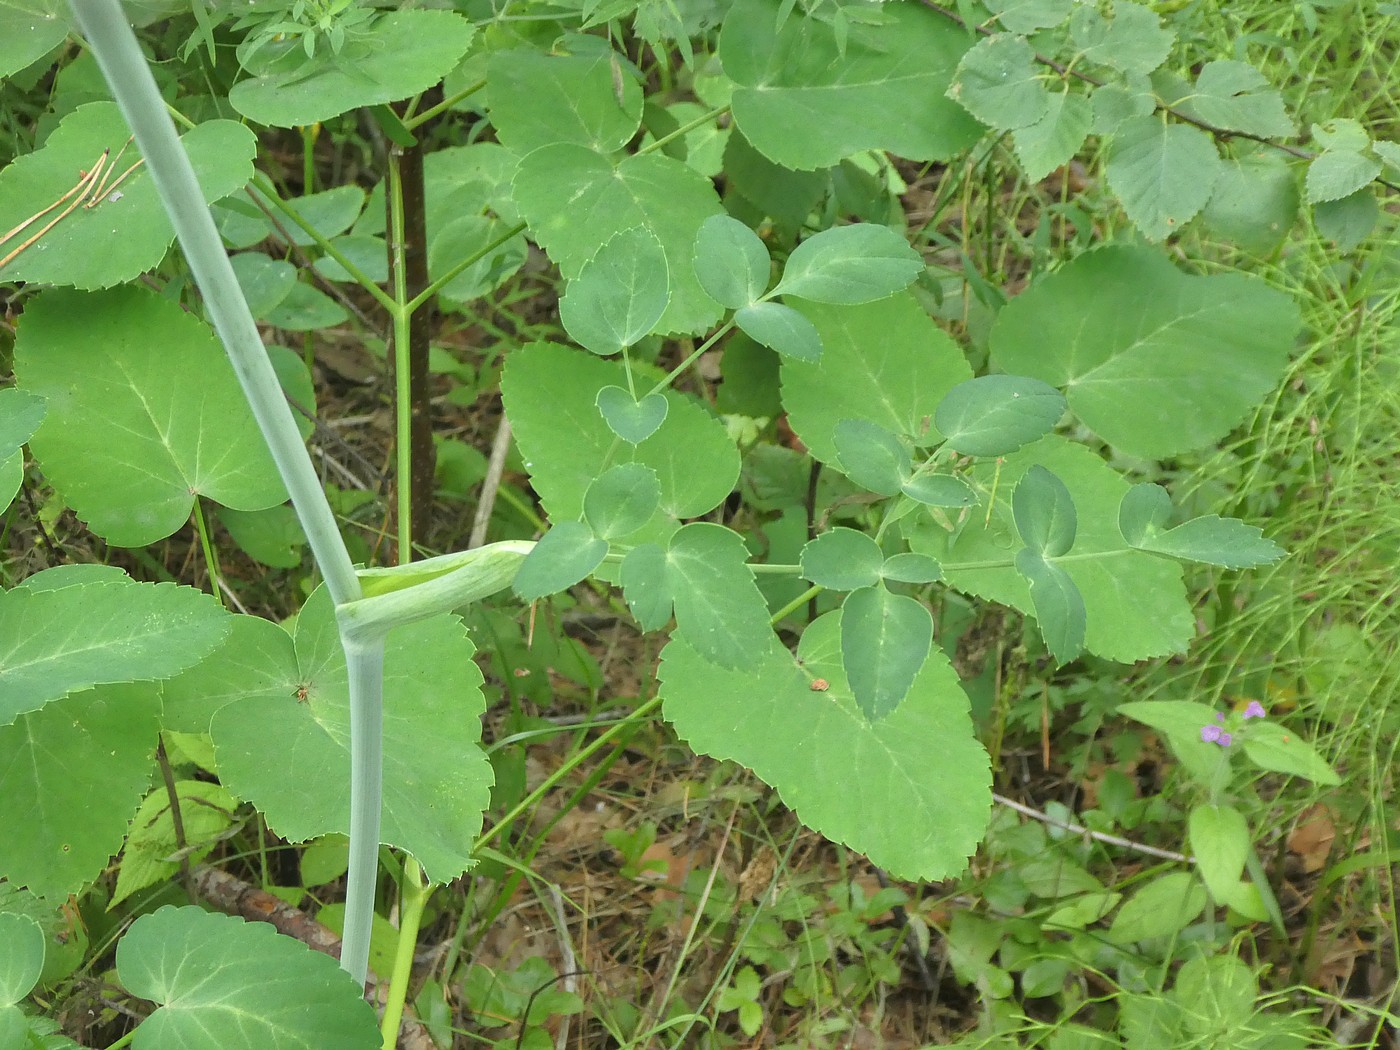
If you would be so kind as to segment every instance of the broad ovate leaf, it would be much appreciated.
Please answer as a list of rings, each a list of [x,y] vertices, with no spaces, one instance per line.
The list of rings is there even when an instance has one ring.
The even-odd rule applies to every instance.
[[[0,877],[44,897],[65,897],[98,877],[121,846],[131,820],[151,779],[160,708],[159,689],[149,682],[100,686],[73,693],[24,714],[0,728],[0,795],[6,802],[0,809]]]
[[[716,215],[706,220],[700,227],[696,241],[693,260],[696,277],[707,294],[728,309],[737,310],[755,303],[767,288],[771,263],[767,247],[749,226],[728,215]]]
[[[642,90],[634,77],[622,75],[618,57],[611,50],[581,55],[553,55],[525,48],[493,52],[489,67],[489,113],[500,143],[520,155],[555,142],[572,143],[605,153],[621,149],[635,134],[642,118]]]
[[[1260,529],[1240,520],[1210,515],[1190,520],[1172,528],[1165,528],[1172,512],[1170,498],[1160,486],[1142,482],[1128,491],[1120,507],[1119,524],[1125,539],[1133,547],[1173,557],[1236,569],[1247,568],[1276,561],[1284,555],[1283,549],[1263,537]]]
[[[1008,373],[1029,376],[1066,390],[1070,409],[1109,443],[1130,454],[1148,458],[1163,458],[1211,444],[1237,426],[1278,382],[1302,320],[1293,298],[1253,276],[1238,273],[1201,276],[1183,274],[1161,253],[1142,247],[1112,246],[1087,253],[1042,280],[1002,308],[989,336],[993,363]]]
[[[851,22],[840,36],[828,21],[805,17],[780,18],[779,0],[738,0],[727,14],[720,36],[720,56],[726,75],[736,84],[732,96],[733,116],[741,132],[758,150],[778,165],[799,170],[826,168],[865,150],[884,150],[915,160],[945,160],[976,141],[981,129],[962,108],[944,96],[958,61],[969,45],[965,33],[952,22],[916,5],[890,5],[878,25]]]
[[[228,104],[251,121],[275,127],[310,126],[357,108],[393,102],[432,88],[454,67],[470,45],[475,31],[470,22],[450,10],[394,10],[352,30],[339,54],[324,45],[309,59],[298,36],[291,34],[262,48],[251,60],[250,77],[240,81],[229,91]]]
[[[887,717],[903,701],[931,649],[933,622],[928,609],[912,597],[891,593],[881,583],[851,592],[843,603],[841,618],[841,644],[843,665],[854,702],[868,720],[874,722]]]
[[[868,222],[830,228],[814,235],[797,246],[790,255],[774,294],[790,295],[821,303],[857,305],[885,298],[907,287],[924,269],[923,259],[901,235],[888,227]]]
[[[972,376],[963,352],[932,320],[911,294],[902,293],[861,306],[835,306],[803,302],[801,309],[817,329],[824,349],[819,363],[806,363],[785,358],[782,365],[782,399],[792,427],[815,458],[831,465],[838,460],[834,432],[841,420],[859,418],[927,445],[939,440],[931,422],[941,401],[956,384]]]
[[[1197,870],[1216,901],[1227,900],[1240,880],[1246,857],[1251,847],[1251,839],[1245,817],[1232,806],[1203,804],[1193,808],[1188,819],[1188,843],[1195,858]]]
[[[513,183],[514,199],[530,226],[532,235],[558,265],[566,280],[577,278],[602,244],[618,232],[641,226],[655,236],[664,253],[670,278],[671,298],[656,328],[660,334],[693,333],[711,325],[721,315],[721,306],[701,288],[691,262],[700,224],[722,211],[711,182],[681,162],[659,153],[616,158],[576,144],[557,143],[536,149],[522,159]]]
[[[121,284],[159,266],[175,236],[148,170],[115,103],[103,101],[85,104],[66,116],[40,149],[15,160],[0,171],[0,232],[24,227],[0,249],[0,282],[20,281],[93,289]],[[208,203],[238,191],[252,176],[256,141],[250,130],[231,120],[212,120],[188,130],[181,139]],[[89,193],[60,202],[90,172]],[[15,255],[16,249],[33,238],[35,242]]]
[[[1184,651],[1192,635],[1194,623],[1178,563],[1129,547],[1117,527],[1117,510],[1129,485],[1089,449],[1052,434],[1006,457],[999,471],[993,463],[974,464],[967,477],[985,501],[952,531],[932,517],[908,517],[901,523],[914,550],[937,559],[950,586],[1034,614],[1030,584],[1014,563],[1019,550],[1025,549],[1017,533],[1010,504],[1010,496],[1023,475],[1036,463],[1053,473],[1068,489],[1079,520],[1069,557],[1054,563],[1069,576],[1083,600],[1086,618],[1083,646],[1094,654],[1124,662]],[[995,490],[996,500],[988,523],[984,504]],[[1053,583],[1037,565],[1031,571]]]
[[[559,304],[561,322],[573,340],[599,356],[608,356],[629,347],[653,330],[663,315],[670,298],[669,268],[664,250],[654,234],[646,228],[638,227],[618,232],[608,239],[570,282]]]
[[[21,387],[48,400],[48,414],[29,444],[49,480],[90,527],[114,546],[140,546],[165,538],[184,524],[198,495],[239,510],[259,510],[282,503],[287,495],[228,360],[211,329],[170,300],[134,285],[91,294],[55,288],[29,302],[16,344],[15,369]]]
[[[1242,745],[1251,762],[1264,769],[1305,778],[1323,786],[1335,786],[1341,783],[1340,777],[1321,757],[1313,747],[1295,733],[1273,722],[1251,721],[1242,734]]]
[[[1080,150],[1091,128],[1092,120],[1091,104],[1085,96],[1066,90],[1048,95],[1043,115],[1033,123],[1017,129],[1013,135],[1013,146],[1028,181],[1038,182],[1063,165],[1068,164]]]
[[[599,393],[607,387],[626,387],[626,376],[621,364],[555,344],[535,343],[509,354],[501,381],[504,403],[534,488],[552,521],[578,520],[582,516],[584,495],[595,478],[614,463],[639,462],[654,470],[661,485],[661,515],[671,519],[695,517],[709,512],[731,493],[740,471],[739,454],[723,425],[694,399],[670,389],[661,394],[669,406],[659,427],[640,444],[617,447],[618,438],[598,410]]]
[[[843,669],[840,610],[817,619],[804,633],[795,658],[773,640],[760,658],[736,669],[723,669],[704,659],[678,637],[663,651],[660,673],[665,715],[695,751],[744,764],[777,790],[783,801],[811,828],[862,853],[897,878],[940,880],[960,873],[985,832],[991,804],[989,759],[974,735],[967,698],[942,651],[932,650],[902,703],[881,720],[872,723],[857,706]]]
[[[198,663],[227,638],[231,619],[213,597],[192,588],[165,584],[138,584],[118,572],[99,579],[48,588],[41,584],[54,570],[30,578],[22,586],[0,593],[0,727],[68,693],[100,684],[133,681],[154,681],[171,677]]]
[[[934,415],[934,423],[951,449],[963,455],[976,456],[1004,456],[1049,432],[1060,419],[1066,409],[1066,400],[1058,390],[1041,381],[1023,376],[989,375],[966,381],[955,386],[940,403]]]
[[[1165,122],[1154,115],[1129,118],[1119,125],[1113,139],[1105,171],[1109,183],[1131,221],[1149,240],[1160,241],[1179,231],[1204,208],[1223,165],[1210,135],[1186,124]]]
[[[1044,116],[1049,103],[1034,50],[1024,37],[1007,33],[983,37],[962,58],[947,94],[981,122],[1001,131],[1018,129],[1034,124]]]
[[[1288,114],[1281,94],[1258,69],[1246,63],[1232,60],[1214,60],[1202,65],[1193,93],[1184,104],[1186,110],[1216,128],[1269,138],[1285,138],[1294,134],[1295,128]]]
[[[349,700],[347,671],[330,598],[322,587],[312,594],[294,622],[291,647],[281,626],[253,619],[199,670],[232,690],[245,669],[251,669],[235,703],[222,703],[213,713],[211,728],[221,780],[232,792],[256,805],[276,833],[294,842],[349,830]],[[442,615],[398,628],[387,637],[384,677],[384,797],[382,841],[414,854],[434,882],[455,878],[471,864],[473,843],[489,795],[492,773],[480,748],[481,674],[472,660],[474,648],[458,618]]]
[[[165,907],[137,919],[117,947],[117,974],[127,992],[159,1004],[137,1030],[133,1043],[135,1050],[177,1046],[190,1050],[294,1050],[331,1045],[346,1050],[373,1050],[383,1045],[375,1015],[355,981],[337,966],[335,960],[277,932],[271,925],[209,912],[200,907]]]

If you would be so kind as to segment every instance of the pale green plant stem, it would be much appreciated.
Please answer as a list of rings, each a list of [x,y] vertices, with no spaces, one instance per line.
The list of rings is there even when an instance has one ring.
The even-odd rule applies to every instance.
[[[448,98],[422,112],[410,117],[403,118],[402,122],[407,130],[411,131],[454,106],[487,86],[487,81],[483,79],[472,84]]]
[[[425,907],[436,886],[424,879],[421,867],[411,855],[405,859],[399,921],[399,935],[391,980],[386,999],[381,1028],[384,1050],[396,1050],[415,949]]]
[[[386,179],[386,192],[389,203],[390,232],[390,249],[393,261],[393,339],[396,410],[397,541],[399,564],[406,564],[412,560],[412,443],[411,436],[412,392],[410,380],[410,325],[415,306],[408,301],[405,249],[405,222],[400,164],[402,155],[398,147],[388,149],[388,169]]]
[[[333,601],[339,606],[362,596],[359,581],[277,378],[251,316],[193,172],[137,41],[117,0],[71,0],[72,10],[143,154],[206,305],[291,499]],[[362,986],[366,979],[379,841],[381,760],[380,756],[383,636],[353,646],[341,629],[349,671],[351,720],[351,848],[341,966]]]
[[[219,576],[220,572],[216,554],[213,547],[202,505],[202,501],[197,495],[193,504],[192,515],[206,565],[206,570],[209,577],[210,591],[216,600],[224,604],[222,593],[219,584]]]

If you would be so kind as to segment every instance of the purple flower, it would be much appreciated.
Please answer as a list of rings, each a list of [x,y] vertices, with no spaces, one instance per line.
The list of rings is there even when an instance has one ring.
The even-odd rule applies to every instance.
[[[1261,718],[1266,716],[1266,712],[1262,704],[1257,701],[1250,701],[1243,712],[1243,718],[1247,720],[1251,718]]]
[[[1229,747],[1232,741],[1232,736],[1219,725],[1215,724],[1207,724],[1201,728],[1200,733],[1203,742],[1213,742],[1223,747]]]

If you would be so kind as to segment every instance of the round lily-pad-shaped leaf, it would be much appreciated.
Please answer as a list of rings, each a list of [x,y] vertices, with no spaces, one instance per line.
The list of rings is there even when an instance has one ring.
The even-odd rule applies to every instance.
[[[332,1046],[346,1050],[373,1050],[383,1045],[375,1015],[356,982],[329,957],[263,923],[254,923],[192,907],[166,907],[138,919],[117,947],[117,972],[126,990],[160,1005],[137,1029],[132,1047],[139,1050],[178,1046],[190,1050],[294,1050]]]
[[[284,502],[286,493],[230,365],[211,329],[173,302],[134,286],[84,294],[55,288],[29,303],[16,345],[15,368],[21,387],[48,399],[48,415],[29,443],[47,478],[94,531],[116,546],[141,546],[169,536],[187,520],[197,495],[238,510],[258,510]]]
[[[934,648],[901,703],[882,720],[871,722],[857,706],[843,669],[840,610],[816,620],[803,634],[796,659],[774,641],[760,659],[730,670],[707,661],[677,637],[664,650],[660,671],[666,716],[696,751],[745,764],[774,789],[809,827],[860,852],[898,878],[938,880],[960,873],[985,832],[991,804],[989,758],[975,737],[967,700],[947,659]]]
[[[97,102],[82,106],[64,118],[39,150],[19,158],[0,171],[0,231],[17,230],[0,248],[0,282],[22,281],[90,289],[105,288],[130,280],[159,265],[175,236],[145,164],[115,103]],[[181,136],[207,203],[236,192],[252,178],[256,141],[251,131],[232,120],[213,120],[197,126]],[[64,198],[83,181],[90,188]]]
[[[354,27],[339,54],[322,47],[312,59],[307,57],[299,40],[292,38],[263,47],[252,60],[252,77],[233,86],[228,101],[239,113],[258,123],[276,127],[304,126],[324,121],[350,110],[402,99],[434,86],[454,67],[470,45],[475,30],[467,20],[448,10],[397,10],[386,13],[367,26]]]

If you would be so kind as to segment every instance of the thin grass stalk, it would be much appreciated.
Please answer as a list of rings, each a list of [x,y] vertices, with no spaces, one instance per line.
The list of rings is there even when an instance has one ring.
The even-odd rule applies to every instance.
[[[361,598],[360,585],[337,525],[245,301],[195,177],[137,41],[117,0],[70,0],[73,13],[139,145],[205,303],[211,321],[222,341],[283,480],[333,600],[338,606]],[[351,713],[351,855],[341,966],[362,985],[367,977],[369,940],[375,892],[380,817],[383,636],[347,647]]]

